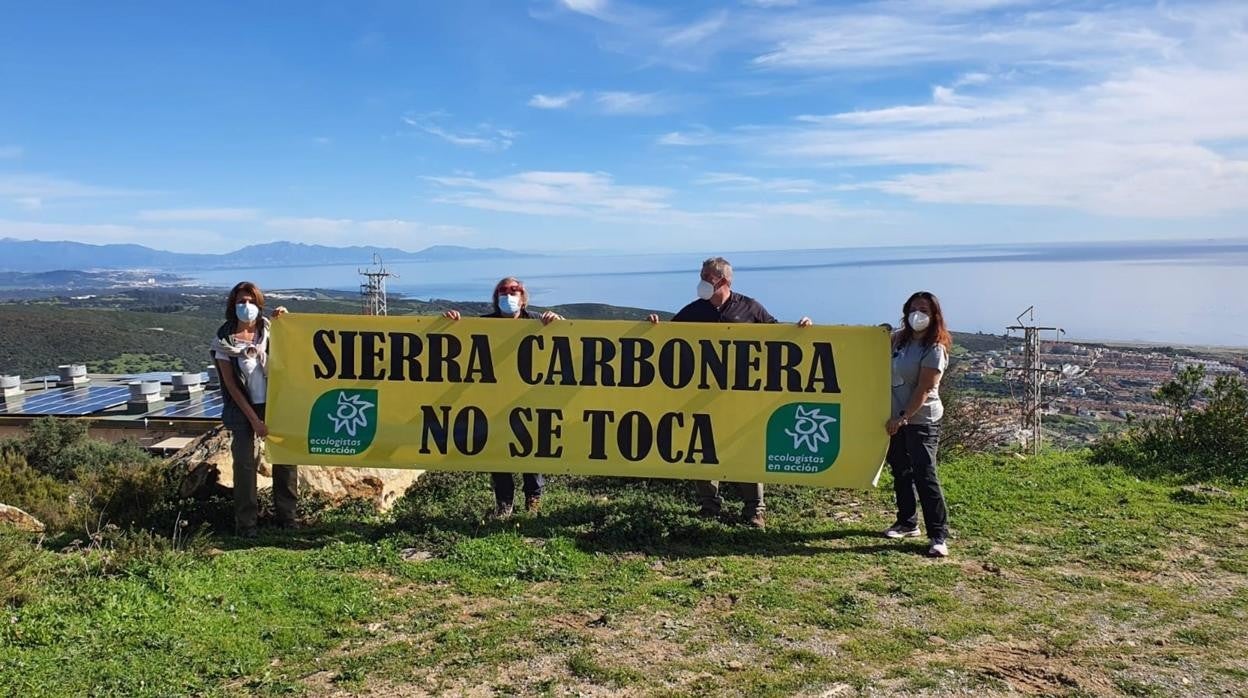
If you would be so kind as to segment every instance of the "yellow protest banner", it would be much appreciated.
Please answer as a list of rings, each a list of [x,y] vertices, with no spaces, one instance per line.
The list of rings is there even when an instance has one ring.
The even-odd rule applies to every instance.
[[[559,320],[545,327],[537,320],[461,319],[290,314],[274,321],[269,367],[268,414],[270,459],[278,463],[447,470],[533,472],[785,483],[829,487],[869,488],[877,481],[888,441],[884,427],[890,407],[890,368],[887,330],[876,327],[820,326]]]

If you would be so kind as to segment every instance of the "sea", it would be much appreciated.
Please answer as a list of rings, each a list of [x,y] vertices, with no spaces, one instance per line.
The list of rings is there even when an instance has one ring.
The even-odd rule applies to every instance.
[[[1000,334],[1020,323],[1062,328],[1064,339],[1248,348],[1248,242],[1248,238],[1195,241],[1068,243],[730,251],[636,254],[588,252],[386,264],[397,276],[389,280],[389,291],[409,297],[486,302],[497,279],[513,275],[525,281],[534,306],[589,302],[673,311],[694,299],[702,260],[713,254],[724,256],[734,265],[734,290],[757,299],[781,321],[795,321],[804,315],[821,324],[898,324],[903,303],[913,291],[927,290],[939,297],[951,330]],[[200,283],[223,287],[248,278],[267,290],[317,288],[358,291],[362,264],[218,269],[185,273]]]

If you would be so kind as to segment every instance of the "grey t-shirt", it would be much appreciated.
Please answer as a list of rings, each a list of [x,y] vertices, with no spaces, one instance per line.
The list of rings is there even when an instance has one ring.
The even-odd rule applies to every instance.
[[[949,361],[943,345],[937,344],[927,347],[916,341],[912,341],[893,350],[892,365],[892,417],[898,416],[909,403],[917,386],[921,368],[933,368],[943,373]],[[933,389],[926,397],[920,409],[908,420],[912,424],[931,424],[939,422],[942,418],[944,409],[937,389]]]

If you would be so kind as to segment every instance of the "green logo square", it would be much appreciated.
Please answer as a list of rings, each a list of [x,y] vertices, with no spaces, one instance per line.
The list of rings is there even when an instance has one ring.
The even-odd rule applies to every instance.
[[[774,410],[768,421],[766,435],[765,470],[771,472],[809,474],[823,472],[832,466],[839,454],[841,438],[841,405],[828,403],[791,403]]]
[[[308,453],[349,456],[361,453],[370,447],[375,437],[378,418],[378,391],[374,389],[337,389],[326,392],[316,400],[310,412],[308,434]]]

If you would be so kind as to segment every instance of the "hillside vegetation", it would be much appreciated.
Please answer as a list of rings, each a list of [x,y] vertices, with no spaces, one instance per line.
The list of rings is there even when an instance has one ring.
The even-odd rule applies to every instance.
[[[223,319],[224,292],[182,292],[164,291],[129,291],[78,299],[60,297],[0,304],[0,372],[30,377],[55,373],[56,366],[68,363],[86,363],[93,372],[118,373],[152,370],[200,370],[209,363],[208,344]],[[318,291],[298,292],[315,300],[272,299],[267,306],[285,305],[293,312],[359,314],[360,306],[356,296]],[[468,315],[489,313],[489,303],[434,300],[395,299],[390,302],[390,314],[436,315],[455,307]],[[553,307],[566,317],[580,319],[644,319],[651,310],[596,304],[571,304]]]
[[[204,534],[179,548],[115,532],[73,542],[60,554],[8,537],[0,539],[0,558],[30,583],[0,628],[0,695],[369,695],[478,694],[751,696],[982,693],[1048,695],[1242,695],[1248,688],[1248,492],[1190,488],[1136,479],[1115,466],[1095,466],[1080,452],[1031,459],[977,455],[949,461],[943,468],[954,529],[951,559],[928,560],[923,542],[888,542],[877,535],[891,521],[888,484],[870,493],[772,487],[770,525],[765,532],[695,518],[688,483],[554,477],[541,515],[498,524],[482,522],[490,491],[482,475],[432,474],[413,487],[391,515],[354,507],[312,512],[309,529],[267,533],[256,543]]]

